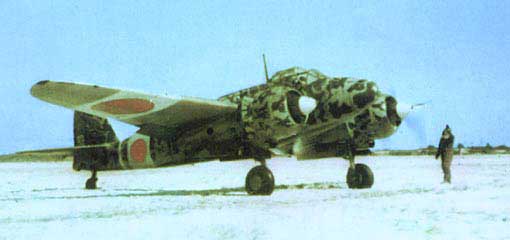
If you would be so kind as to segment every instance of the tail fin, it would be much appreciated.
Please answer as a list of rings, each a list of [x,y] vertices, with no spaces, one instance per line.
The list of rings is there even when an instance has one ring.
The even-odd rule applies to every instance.
[[[107,119],[102,118],[85,113],[76,111],[74,115],[74,142],[75,148],[74,152],[73,169],[78,170],[90,170],[94,169],[99,170],[111,170],[120,169],[118,149],[119,145],[119,141],[116,136],[114,131]]]

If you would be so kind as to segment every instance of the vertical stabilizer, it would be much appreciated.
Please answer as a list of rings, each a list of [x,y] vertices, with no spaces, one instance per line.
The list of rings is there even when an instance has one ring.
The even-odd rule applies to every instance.
[[[74,154],[73,169],[78,170],[90,170],[94,169],[99,170],[109,170],[120,169],[118,153],[119,140],[118,140],[114,131],[107,119],[102,118],[85,113],[76,111],[74,115],[74,141],[75,149]]]

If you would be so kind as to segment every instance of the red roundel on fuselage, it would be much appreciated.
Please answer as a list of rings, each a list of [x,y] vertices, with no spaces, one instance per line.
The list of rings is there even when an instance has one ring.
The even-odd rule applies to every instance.
[[[154,103],[144,99],[140,99],[132,98],[130,99],[122,99],[112,100],[96,104],[96,105],[92,106],[92,110],[100,111],[111,114],[119,115],[126,114],[135,114],[147,112],[154,108]]]
[[[132,159],[137,162],[143,163],[145,160],[148,151],[146,143],[143,139],[139,139],[137,140],[131,144],[130,153]]]

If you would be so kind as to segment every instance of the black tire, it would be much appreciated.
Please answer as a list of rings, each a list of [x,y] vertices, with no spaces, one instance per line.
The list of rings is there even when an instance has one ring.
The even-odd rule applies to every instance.
[[[271,195],[274,189],[275,184],[274,177],[271,171],[267,167],[263,166],[258,166],[251,169],[248,173],[246,177],[245,186],[246,192],[250,195]]]
[[[373,173],[369,167],[367,165],[363,164],[356,164],[354,169],[350,168],[349,169],[346,177],[346,181],[349,188],[354,189],[360,189],[371,188],[374,182],[374,177]]]
[[[89,190],[97,189],[97,187],[96,183],[98,179],[95,177],[90,177],[92,178],[87,179],[85,188]]]

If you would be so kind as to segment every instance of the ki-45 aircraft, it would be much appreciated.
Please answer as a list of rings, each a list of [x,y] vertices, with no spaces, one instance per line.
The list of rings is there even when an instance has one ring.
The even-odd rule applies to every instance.
[[[351,78],[329,77],[315,70],[306,70],[295,67],[278,72],[269,79],[266,71],[266,83],[223,96],[214,101],[196,98],[158,96],[91,85],[43,80],[32,87],[31,94],[44,101],[74,110],[74,147],[68,149],[74,153],[73,169],[91,171],[92,175],[86,182],[86,189],[96,189],[97,171],[168,167],[214,160],[229,161],[253,159],[261,164],[248,171],[245,182],[245,189],[249,195],[269,195],[274,191],[275,181],[272,173],[266,166],[266,160],[276,155],[294,156],[299,160],[333,157],[341,157],[349,161],[350,166],[346,177],[348,188],[370,188],[374,182],[373,173],[367,165],[355,163],[355,156],[368,153],[370,148],[374,146],[374,140],[390,137],[413,107],[397,103],[395,98],[379,91],[375,82]],[[120,143],[107,119],[111,118],[140,127],[135,134]]]

